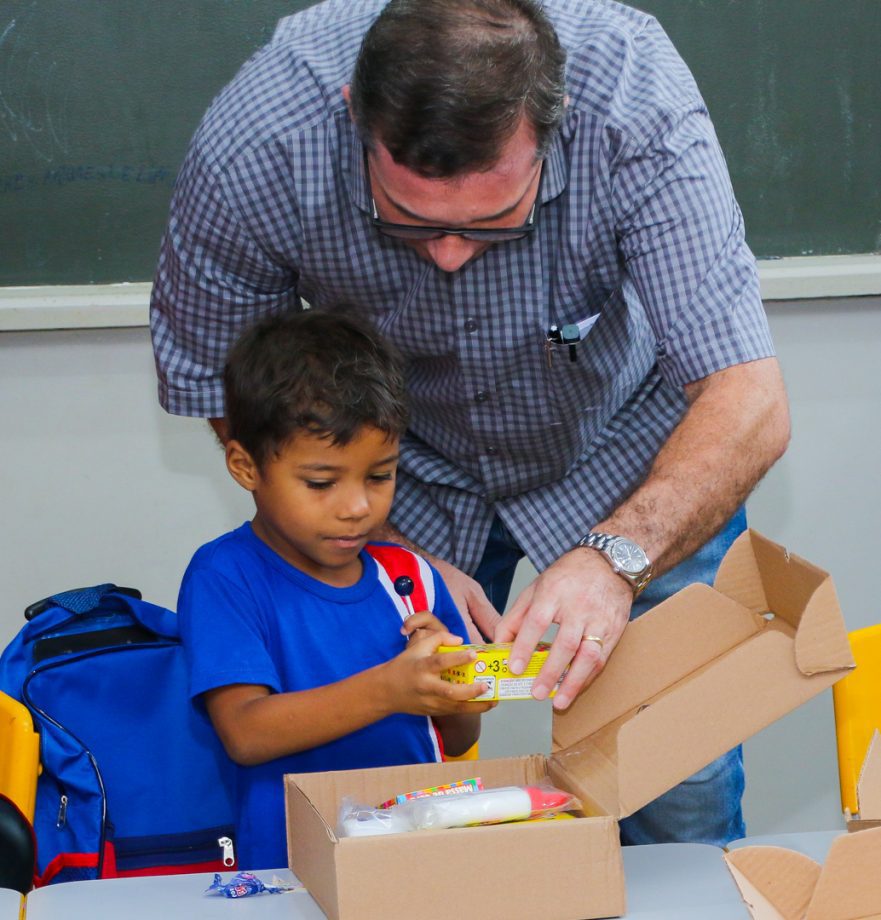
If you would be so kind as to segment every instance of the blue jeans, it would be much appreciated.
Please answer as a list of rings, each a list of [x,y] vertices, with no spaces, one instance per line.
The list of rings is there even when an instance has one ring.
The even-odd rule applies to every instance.
[[[741,805],[744,783],[742,748],[738,746],[629,817],[620,821],[621,840],[624,845],[666,842],[700,842],[723,846],[732,840],[745,836]],[[746,528],[745,510],[741,508],[717,535],[690,557],[651,583],[632,607],[631,619],[635,619],[688,584],[697,582],[712,583],[721,560],[736,537]],[[495,517],[482,559],[474,576],[498,611],[506,605],[516,566],[523,554],[502,521]]]

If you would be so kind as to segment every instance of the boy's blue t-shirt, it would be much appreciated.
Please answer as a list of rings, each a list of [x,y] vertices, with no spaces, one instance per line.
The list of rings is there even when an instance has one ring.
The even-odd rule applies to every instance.
[[[405,649],[408,640],[401,634],[402,617],[386,587],[381,583],[377,563],[362,550],[363,576],[351,587],[337,588],[318,581],[290,565],[255,535],[249,522],[197,550],[185,574],[177,604],[190,672],[190,694],[194,698],[208,690],[237,683],[264,685],[274,692],[299,691],[333,683],[393,658]],[[394,714],[329,743],[256,766],[237,767],[237,850],[241,869],[283,868],[287,863],[282,775],[288,773],[350,769],[441,760],[437,737],[429,717]],[[439,575],[432,569],[435,614],[448,629],[468,641],[464,623]]]

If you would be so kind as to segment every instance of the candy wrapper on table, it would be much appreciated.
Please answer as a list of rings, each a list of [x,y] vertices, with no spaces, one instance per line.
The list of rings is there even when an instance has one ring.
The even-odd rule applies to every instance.
[[[223,883],[222,876],[218,873],[214,875],[213,881],[205,893],[212,895],[218,895],[228,898],[240,898],[264,893],[271,894],[277,894],[302,889],[301,885],[284,883],[274,876],[271,884],[264,883],[255,874],[248,872],[241,872],[236,875],[227,883]]]

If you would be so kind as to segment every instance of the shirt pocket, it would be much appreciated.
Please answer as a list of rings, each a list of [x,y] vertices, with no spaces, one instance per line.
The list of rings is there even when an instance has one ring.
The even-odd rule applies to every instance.
[[[577,341],[557,343],[548,340],[546,346],[545,375],[546,399],[555,421],[562,423],[570,430],[571,449],[578,453],[600,433],[646,377],[654,362],[654,348],[650,328],[640,305],[628,303],[622,290],[618,289],[609,296],[597,313],[583,313],[577,305],[562,308],[557,323],[560,338],[574,338],[577,333]]]

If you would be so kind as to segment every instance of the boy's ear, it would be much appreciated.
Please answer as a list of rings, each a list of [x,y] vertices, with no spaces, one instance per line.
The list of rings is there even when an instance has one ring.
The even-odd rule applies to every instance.
[[[236,440],[232,439],[227,442],[225,449],[225,455],[226,463],[229,473],[238,484],[248,491],[255,491],[259,482],[259,469],[249,452]]]

